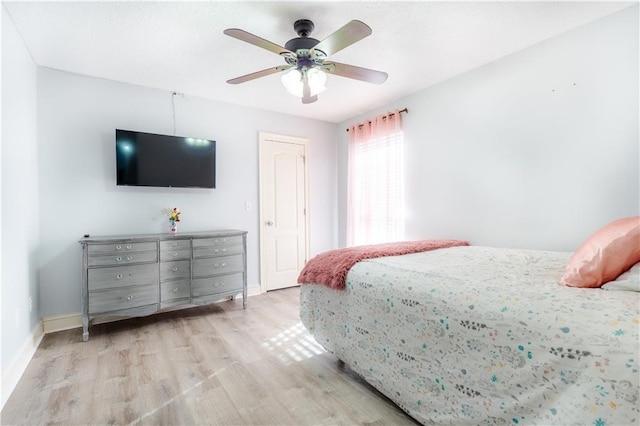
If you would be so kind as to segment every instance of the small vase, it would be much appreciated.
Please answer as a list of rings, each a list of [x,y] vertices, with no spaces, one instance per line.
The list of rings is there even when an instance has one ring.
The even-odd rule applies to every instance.
[[[173,233],[177,233],[178,229],[177,222],[175,221],[170,221],[170,232]]]

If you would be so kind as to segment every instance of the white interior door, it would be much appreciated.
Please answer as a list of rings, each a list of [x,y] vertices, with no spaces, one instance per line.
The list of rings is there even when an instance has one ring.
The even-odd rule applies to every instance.
[[[304,139],[260,132],[260,207],[261,283],[262,291],[268,291],[297,285],[297,278],[306,261],[308,252],[307,177],[307,162],[308,140]]]

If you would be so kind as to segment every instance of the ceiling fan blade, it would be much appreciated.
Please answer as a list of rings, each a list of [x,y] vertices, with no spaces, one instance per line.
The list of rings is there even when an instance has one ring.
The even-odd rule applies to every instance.
[[[269,68],[259,71],[242,76],[227,80],[227,83],[232,84],[237,84],[242,83],[270,75],[280,72],[284,71],[292,67],[291,65],[284,65],[280,66]]]
[[[305,104],[316,102],[318,99],[317,95],[311,96],[311,90],[306,75],[303,80],[303,92],[302,103]]]
[[[372,34],[371,28],[363,22],[357,20],[353,20],[348,23],[333,33],[313,47],[312,51],[316,51],[319,50],[325,53],[327,57],[332,55],[358,41]]]
[[[267,40],[252,34],[240,29],[234,28],[224,30],[224,34],[254,45],[270,51],[279,55],[281,55],[284,53],[289,53],[295,55],[295,53],[285,48]]]
[[[322,65],[328,66],[325,68],[329,73],[345,77],[363,81],[376,84],[381,84],[385,82],[388,77],[387,73],[370,69],[355,66],[336,62],[326,62]]]

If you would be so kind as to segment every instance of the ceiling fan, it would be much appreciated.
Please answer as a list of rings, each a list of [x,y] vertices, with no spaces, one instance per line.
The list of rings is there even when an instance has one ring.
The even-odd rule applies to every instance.
[[[358,20],[351,21],[330,35],[322,41],[309,37],[314,28],[313,22],[307,19],[301,19],[294,22],[294,29],[299,37],[289,40],[283,47],[240,29],[234,28],[224,30],[224,34],[273,52],[283,57],[287,64],[269,68],[228,80],[228,84],[237,84],[281,72],[289,71],[282,76],[282,81],[289,92],[301,98],[304,105],[318,100],[318,94],[325,89],[326,73],[377,84],[383,83],[388,77],[387,73],[332,61],[326,61],[327,57],[370,35],[372,31],[369,26]]]

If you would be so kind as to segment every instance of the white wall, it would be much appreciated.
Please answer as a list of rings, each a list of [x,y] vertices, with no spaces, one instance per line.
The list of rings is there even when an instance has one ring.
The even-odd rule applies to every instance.
[[[638,4],[620,12],[529,48],[340,124],[339,171],[340,245],[345,243],[344,224],[346,192],[347,134],[344,130],[352,124],[388,110],[407,107],[410,113],[403,115],[405,130],[407,230],[408,239],[433,238],[458,238],[479,245],[572,251],[592,232],[616,218],[640,214],[639,199],[639,86]]]
[[[2,204],[0,225],[1,233],[1,331],[2,405],[22,373],[22,367],[26,366],[37,343],[31,340],[39,324],[37,273],[38,264],[37,255],[39,241],[38,206],[37,102],[36,91],[36,67],[5,9],[2,6],[2,134],[1,157],[1,196]],[[33,308],[30,312],[29,297],[33,300]]]
[[[122,83],[79,76],[44,68],[38,68],[38,106],[41,246],[40,263],[41,315],[45,317],[81,312],[80,289],[81,250],[78,241],[84,234],[97,235],[167,232],[167,219],[159,209],[176,206],[182,211],[180,227],[182,232],[227,228],[248,230],[248,286],[259,285],[258,160],[258,133],[261,131],[310,138],[311,250],[313,254],[335,247],[337,243],[336,196],[337,181],[335,136],[338,127],[334,124],[230,105],[192,97],[175,96],[176,135],[217,140],[217,188],[212,190],[201,189],[117,187],[115,183],[115,148],[114,133],[117,128],[173,135],[171,93]],[[246,200],[254,206],[252,211],[245,211]]]

